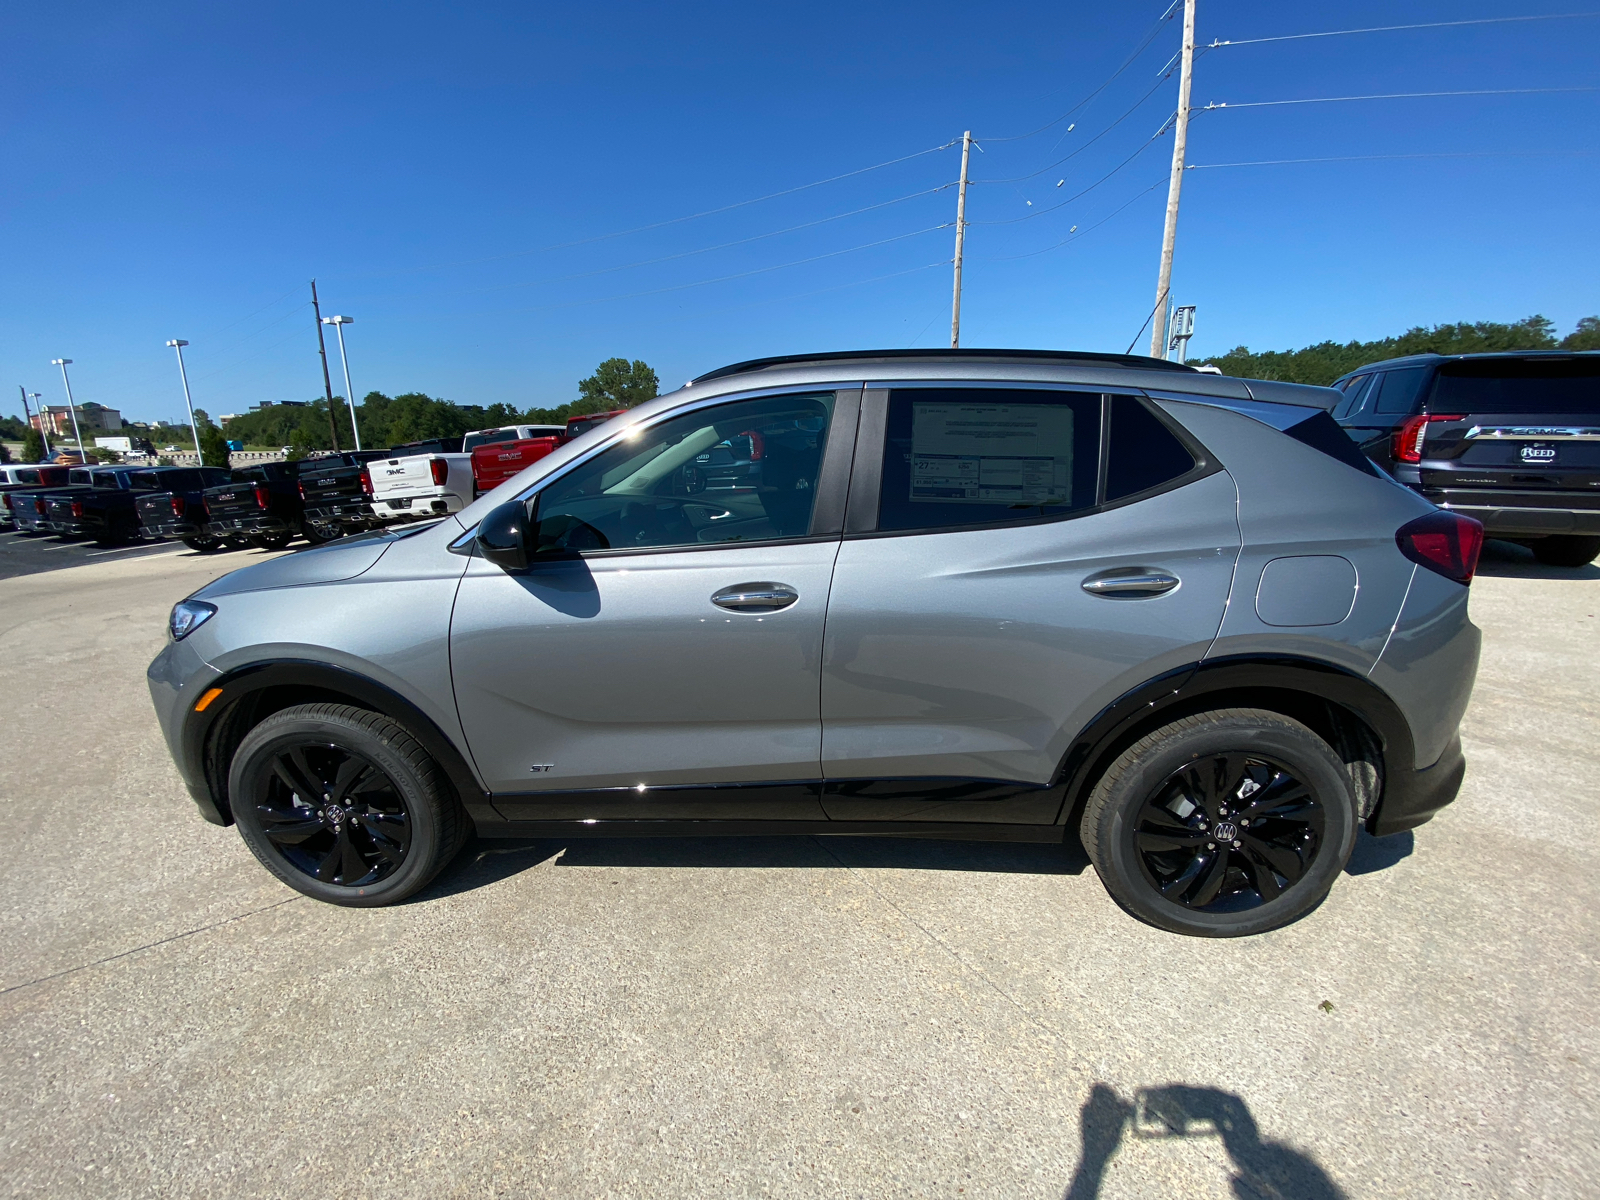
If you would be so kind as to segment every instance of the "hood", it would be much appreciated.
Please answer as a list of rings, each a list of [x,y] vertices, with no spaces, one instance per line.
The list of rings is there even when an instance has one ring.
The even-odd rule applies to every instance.
[[[237,593],[343,581],[364,573],[378,561],[394,539],[391,533],[381,531],[337,541],[236,570],[214,581],[193,594],[192,598],[207,599]]]

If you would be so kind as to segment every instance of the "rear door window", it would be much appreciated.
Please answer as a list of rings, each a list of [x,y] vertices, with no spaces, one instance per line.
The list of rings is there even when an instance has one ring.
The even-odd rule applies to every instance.
[[[1428,366],[1389,371],[1383,374],[1381,385],[1378,389],[1375,410],[1379,415],[1408,416],[1420,411],[1420,393],[1430,373]]]
[[[877,528],[883,532],[977,527],[1068,515],[1095,506],[1098,490],[1101,395],[1070,392],[972,388],[895,390],[889,399],[881,477]]]

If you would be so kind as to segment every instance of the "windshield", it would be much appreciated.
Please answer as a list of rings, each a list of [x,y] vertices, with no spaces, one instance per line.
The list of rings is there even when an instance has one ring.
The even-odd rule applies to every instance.
[[[1578,415],[1600,420],[1600,356],[1568,359],[1484,360],[1449,363],[1442,366],[1428,408],[1436,413],[1535,415]]]

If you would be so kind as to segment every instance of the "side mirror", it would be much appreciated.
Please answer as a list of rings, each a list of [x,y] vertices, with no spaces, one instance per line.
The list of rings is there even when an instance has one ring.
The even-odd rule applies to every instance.
[[[522,570],[528,566],[533,552],[532,524],[527,503],[523,501],[512,501],[493,508],[479,523],[476,541],[478,549],[485,559],[506,570]]]

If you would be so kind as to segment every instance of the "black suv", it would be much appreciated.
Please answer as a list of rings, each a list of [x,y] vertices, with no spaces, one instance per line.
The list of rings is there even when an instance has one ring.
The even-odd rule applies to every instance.
[[[1581,566],[1600,556],[1600,352],[1554,352],[1418,355],[1367,365],[1334,382],[1345,395],[1332,414],[1369,457],[1436,505],[1481,520],[1487,535],[1528,545],[1540,561],[1554,566]]]

